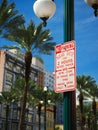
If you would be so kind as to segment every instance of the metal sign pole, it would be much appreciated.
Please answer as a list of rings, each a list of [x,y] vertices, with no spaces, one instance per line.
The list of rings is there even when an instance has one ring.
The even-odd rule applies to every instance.
[[[64,105],[63,110],[64,114],[63,112],[64,117],[63,118],[64,126],[64,130],[76,130],[76,119],[75,106],[76,108],[75,99],[75,91],[72,91],[68,92],[64,92],[64,103],[63,101]],[[69,41],[74,40],[74,0],[64,0],[64,42],[68,42]]]

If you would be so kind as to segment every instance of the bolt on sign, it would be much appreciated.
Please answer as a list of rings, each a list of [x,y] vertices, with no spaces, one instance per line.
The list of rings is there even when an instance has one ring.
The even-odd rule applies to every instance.
[[[70,41],[63,44],[60,44],[55,47],[55,73],[54,78],[55,76],[54,88],[55,92],[63,92],[72,91],[76,89],[76,50],[75,41]]]

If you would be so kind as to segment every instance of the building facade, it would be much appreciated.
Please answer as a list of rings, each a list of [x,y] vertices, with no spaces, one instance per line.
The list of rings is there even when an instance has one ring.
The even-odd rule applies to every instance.
[[[12,85],[15,80],[20,77],[24,77],[24,73],[25,65],[24,60],[23,56],[24,57],[22,53],[18,54],[20,53],[17,51],[6,51],[2,50],[1,52],[0,50],[0,78],[1,76],[0,81],[0,91],[9,90],[7,89],[11,88]],[[38,65],[37,67],[35,63],[34,65],[32,61],[31,69],[31,73],[30,77],[31,79],[36,81],[39,86],[44,86],[44,75],[43,68],[38,67]]]
[[[49,90],[54,90],[54,77],[53,72],[47,71],[49,70],[44,69],[44,86],[48,87]]]
[[[19,51],[13,50],[8,51],[4,50],[1,50],[0,53],[0,92],[5,91],[11,90],[10,89],[17,78],[22,77],[24,77],[25,64],[24,59],[24,54],[20,53]],[[36,81],[36,82],[40,87],[44,87],[44,65],[35,58],[32,58],[31,72],[30,77],[32,80]],[[38,111],[32,105],[27,108],[26,107],[25,120],[25,125],[24,130],[38,130]],[[18,124],[20,116],[20,110],[21,110],[20,106],[17,106],[13,104],[14,105],[10,105],[10,111],[8,119],[8,130],[17,130],[18,128]],[[0,105],[0,130],[5,130],[6,112],[6,108],[7,106],[3,104],[4,105]],[[41,126],[43,129],[44,121],[44,110],[41,115]],[[52,115],[54,114],[52,110],[51,111],[50,115],[54,116]],[[46,115],[48,112],[47,110]],[[50,129],[53,130],[53,129],[54,128]]]

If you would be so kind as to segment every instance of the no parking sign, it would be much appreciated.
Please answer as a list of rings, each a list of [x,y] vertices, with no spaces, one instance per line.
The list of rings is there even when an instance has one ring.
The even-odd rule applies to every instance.
[[[72,91],[76,89],[76,50],[75,41],[71,41],[69,42],[65,42],[67,43],[57,45],[55,48],[55,79],[54,88],[56,92],[63,92]]]

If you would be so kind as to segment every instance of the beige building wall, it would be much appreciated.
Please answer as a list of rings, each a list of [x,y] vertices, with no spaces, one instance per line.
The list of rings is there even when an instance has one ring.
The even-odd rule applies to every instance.
[[[47,130],[54,130],[54,112],[53,108],[48,107],[46,110],[46,126]]]
[[[44,64],[40,62],[37,58],[33,57],[32,60],[32,64],[36,66],[39,70],[43,70],[44,68]]]
[[[4,71],[5,59],[6,55],[6,51],[5,50],[1,50],[0,53],[0,92],[2,92],[3,82]]]
[[[40,62],[37,58],[33,57],[32,59],[32,63],[33,67],[37,69],[38,73],[37,80],[37,82],[40,87],[44,87],[44,64]]]

